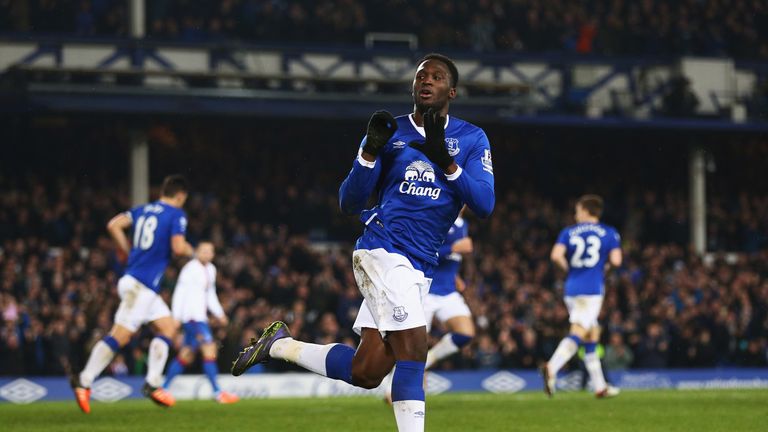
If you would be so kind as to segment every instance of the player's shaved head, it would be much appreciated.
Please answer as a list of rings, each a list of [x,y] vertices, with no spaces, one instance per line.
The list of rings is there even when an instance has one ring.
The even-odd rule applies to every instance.
[[[446,56],[438,53],[431,53],[424,56],[418,63],[420,65],[426,61],[431,60],[435,60],[443,63],[448,69],[450,73],[451,77],[451,87],[454,88],[458,85],[459,75],[458,69],[452,60]]]

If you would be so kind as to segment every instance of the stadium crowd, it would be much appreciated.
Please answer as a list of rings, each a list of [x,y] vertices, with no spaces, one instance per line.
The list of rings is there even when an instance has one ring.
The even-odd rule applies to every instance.
[[[686,249],[685,199],[651,193],[632,195],[609,210],[627,221],[621,224],[626,261],[620,270],[610,271],[602,321],[605,327],[606,364],[609,369],[663,367],[767,366],[768,359],[768,243],[746,242],[734,258],[700,259]],[[81,366],[90,348],[110,327],[118,301],[115,284],[121,268],[103,226],[112,215],[130,206],[126,187],[96,187],[86,179],[71,177],[53,179],[0,179],[0,375],[59,375]],[[356,343],[350,328],[361,300],[350,268],[350,242],[360,230],[357,221],[338,216],[333,184],[313,189],[273,180],[242,193],[218,194],[196,191],[186,205],[190,221],[188,237],[192,242],[210,238],[218,248],[219,296],[231,321],[228,327],[215,329],[222,346],[219,366],[226,371],[233,354],[260,329],[275,319],[285,320],[303,341]],[[478,248],[466,262],[462,273],[469,286],[466,295],[480,332],[475,342],[459,355],[441,364],[443,368],[533,368],[547,359],[567,328],[567,313],[561,299],[562,279],[549,263],[549,251],[559,229],[571,222],[572,212],[568,203],[554,200],[531,189],[512,188],[500,194],[494,215],[487,221],[471,220],[471,232]],[[108,374],[142,374],[149,335],[145,331],[118,355]],[[766,196],[743,195],[738,200],[751,215],[744,221],[768,220]],[[179,263],[166,272],[163,294],[169,302]],[[736,219],[715,220],[714,225],[725,224],[723,231],[755,228]],[[326,226],[339,227],[320,235],[317,230]]]
[[[560,0],[482,0],[474,3],[454,0],[433,1],[378,0],[372,1],[350,0],[226,0],[220,1],[154,0],[147,3],[147,36],[154,39],[190,42],[214,42],[232,40],[260,43],[311,41],[328,44],[362,44],[365,32],[399,32],[416,34],[424,49],[457,49],[490,52],[562,52],[584,54],[627,55],[681,55],[730,56],[738,58],[768,58],[768,3],[764,0],[693,0],[661,1],[592,0],[580,2]],[[124,37],[128,36],[128,2],[123,0],[4,0],[0,2],[0,33],[66,34],[81,36]]]

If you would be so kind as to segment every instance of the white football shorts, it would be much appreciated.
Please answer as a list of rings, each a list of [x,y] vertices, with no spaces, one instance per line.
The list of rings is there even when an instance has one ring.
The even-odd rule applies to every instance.
[[[424,302],[424,312],[428,331],[431,330],[432,322],[435,316],[441,322],[445,322],[450,319],[461,316],[471,317],[471,312],[462,295],[457,292],[453,292],[447,295],[442,295],[428,294]]]
[[[583,295],[579,296],[566,296],[565,301],[569,314],[569,319],[570,323],[579,325],[585,329],[589,329],[598,326],[598,318],[601,308],[603,300],[603,295]]]
[[[397,331],[426,326],[426,321],[424,316],[423,301],[429,290],[431,279],[426,277],[422,271],[416,270],[408,259],[402,255],[389,252],[382,248],[372,250],[360,249],[353,252],[353,270],[358,287],[364,298],[352,329],[360,335],[363,328],[377,328],[383,336],[389,331]]]
[[[114,319],[115,323],[120,325],[133,332],[137,331],[144,323],[151,322],[167,316],[170,317],[171,313],[169,308],[160,296],[152,290],[130,275],[125,275],[118,280],[118,291],[121,301]]]

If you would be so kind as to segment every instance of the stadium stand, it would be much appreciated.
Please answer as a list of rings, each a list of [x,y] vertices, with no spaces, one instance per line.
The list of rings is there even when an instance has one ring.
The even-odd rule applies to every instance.
[[[768,3],[764,1],[685,0],[670,2],[647,0],[637,2],[598,0],[571,2],[560,0],[523,1],[517,0],[483,0],[473,4],[461,1],[349,0],[287,1],[226,0],[221,1],[158,0],[148,2],[146,24],[148,38],[189,42],[217,42],[228,40],[262,43],[311,41],[324,44],[362,45],[365,32],[392,32],[415,33],[424,49],[451,49],[487,52],[565,52],[577,54],[679,56],[727,56],[739,59],[768,59]],[[27,33],[92,37],[128,37],[126,2],[114,0],[16,0],[0,2],[0,32],[21,34]]]

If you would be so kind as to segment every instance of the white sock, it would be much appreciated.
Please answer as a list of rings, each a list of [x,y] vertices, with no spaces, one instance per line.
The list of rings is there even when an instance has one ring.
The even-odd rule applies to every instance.
[[[146,382],[153,387],[160,387],[163,383],[162,373],[168,357],[169,347],[166,341],[158,337],[154,337],[149,346],[147,367]]]
[[[391,399],[392,390],[392,386],[395,368],[393,368],[385,377],[382,381],[381,388],[383,388],[385,392],[385,396],[389,399]]]
[[[270,349],[269,355],[274,358],[283,360],[297,364],[306,369],[321,375],[327,376],[326,365],[326,357],[331,348],[337,344],[321,345],[302,342],[291,338],[284,338],[274,341]]]
[[[393,401],[393,408],[398,429],[399,432],[423,432],[425,423],[425,401],[412,400]]]
[[[606,388],[606,384],[601,365],[601,364],[596,352],[592,352],[585,355],[584,361],[588,372],[596,393],[601,391]]]
[[[432,347],[428,352],[426,362],[425,369],[431,368],[436,362],[449,356],[459,351],[459,347],[454,344],[451,333],[446,333],[437,344]]]
[[[100,340],[94,346],[84,369],[80,374],[79,379],[81,384],[85,387],[91,387],[93,382],[110,363],[114,357],[115,353],[105,342]]]
[[[562,339],[552,357],[548,363],[548,367],[550,375],[554,376],[576,353],[578,349],[578,346],[574,340],[567,336],[566,338]]]

